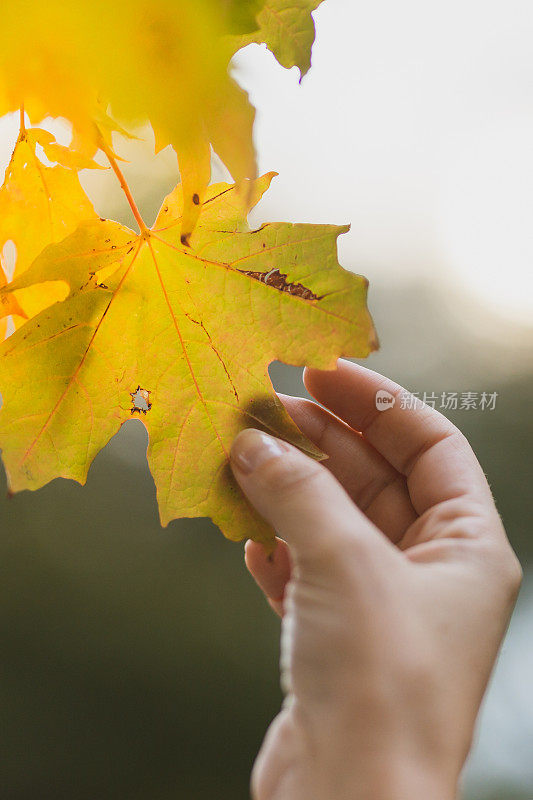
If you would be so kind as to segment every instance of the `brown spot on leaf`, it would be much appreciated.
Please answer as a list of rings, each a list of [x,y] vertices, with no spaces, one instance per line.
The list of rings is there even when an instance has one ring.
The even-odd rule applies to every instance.
[[[196,193],[194,193],[192,199],[192,200],[195,205],[199,205],[200,201],[200,198],[198,194]]]
[[[132,399],[132,407],[130,411],[132,415],[136,412],[146,414],[151,409],[152,405],[149,398],[152,391],[144,389],[139,385],[134,392],[129,393]]]
[[[254,271],[238,270],[239,272],[278,290],[301,298],[305,300],[320,300],[321,298],[310,290],[309,288],[300,283],[292,283],[287,281],[287,274],[280,273],[279,269],[274,269],[267,272],[258,272]]]
[[[190,247],[189,239],[191,234],[189,233],[182,233],[180,239],[182,245],[186,247]]]

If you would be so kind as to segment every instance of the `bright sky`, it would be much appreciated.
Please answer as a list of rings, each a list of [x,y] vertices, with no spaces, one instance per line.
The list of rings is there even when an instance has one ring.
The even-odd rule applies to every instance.
[[[261,169],[276,169],[281,173],[260,213],[266,217],[352,223],[352,232],[341,240],[342,263],[373,277],[401,278],[409,271],[462,284],[482,302],[521,321],[533,323],[533,28],[530,0],[447,0],[446,4],[417,0],[366,2],[327,0],[315,14],[318,29],[312,69],[299,87],[295,69],[288,75],[263,48],[251,47],[237,57],[238,74],[260,111],[256,132]]]

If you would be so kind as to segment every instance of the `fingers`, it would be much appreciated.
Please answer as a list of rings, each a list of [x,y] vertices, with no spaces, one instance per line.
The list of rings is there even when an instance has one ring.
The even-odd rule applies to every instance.
[[[357,557],[366,561],[386,558],[389,550],[394,552],[394,548],[352,502],[344,490],[327,469],[289,444],[254,429],[243,430],[236,438],[231,451],[231,464],[236,478],[249,501],[288,543],[296,566],[319,573],[334,569],[342,560],[344,552],[357,553]]]
[[[273,610],[281,617],[283,613],[283,601],[286,587],[291,575],[291,566],[289,549],[285,542],[277,538],[275,550],[269,555],[262,544],[249,540],[245,544],[245,560],[247,568],[266,597]]]
[[[486,502],[491,496],[484,474],[466,439],[454,425],[438,412],[426,405],[419,408],[402,407],[401,395],[406,390],[381,375],[358,365],[339,359],[337,370],[332,372],[306,370],[304,374],[305,385],[314,397],[354,429],[361,432],[367,441],[380,452],[395,469],[406,476],[412,504],[418,514],[443,501],[467,495]],[[376,393],[379,389],[389,393],[394,397],[394,405],[383,412],[376,408]]]
[[[292,418],[303,433],[330,457],[325,464],[368,518],[395,544],[399,541],[407,529],[417,518],[408,493],[405,477],[400,473],[358,433],[323,408],[310,401],[284,395],[279,396]]]

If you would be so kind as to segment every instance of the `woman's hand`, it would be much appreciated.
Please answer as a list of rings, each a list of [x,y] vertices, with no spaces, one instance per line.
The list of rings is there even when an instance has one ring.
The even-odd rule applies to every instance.
[[[323,466],[289,445],[252,429],[238,435],[232,450],[232,464],[237,480],[250,501],[282,537],[271,558],[258,543],[247,542],[246,559],[249,568],[275,610],[283,616],[281,644],[282,685],[287,696],[282,710],[270,728],[253,771],[253,796],[258,800],[451,800],[456,796],[458,778],[471,744],[476,717],[520,584],[521,570],[508,542],[482,470],[464,436],[446,418],[427,406],[413,410],[399,407],[400,387],[378,374],[341,360],[336,372],[305,371],[306,387],[323,406],[289,397],[281,398],[297,424],[329,457]],[[387,411],[377,411],[374,397],[380,388],[394,394],[397,403]]]

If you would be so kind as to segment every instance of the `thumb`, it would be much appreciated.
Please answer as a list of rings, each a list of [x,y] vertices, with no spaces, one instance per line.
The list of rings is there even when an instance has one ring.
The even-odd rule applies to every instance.
[[[381,532],[364,516],[330,472],[322,465],[308,457],[291,445],[255,429],[247,429],[238,434],[231,450],[231,464],[235,477],[250,502],[289,545],[295,563],[301,566],[331,567],[332,562],[340,561],[355,550],[358,559],[364,554],[382,559],[385,550],[392,550],[392,546]]]

